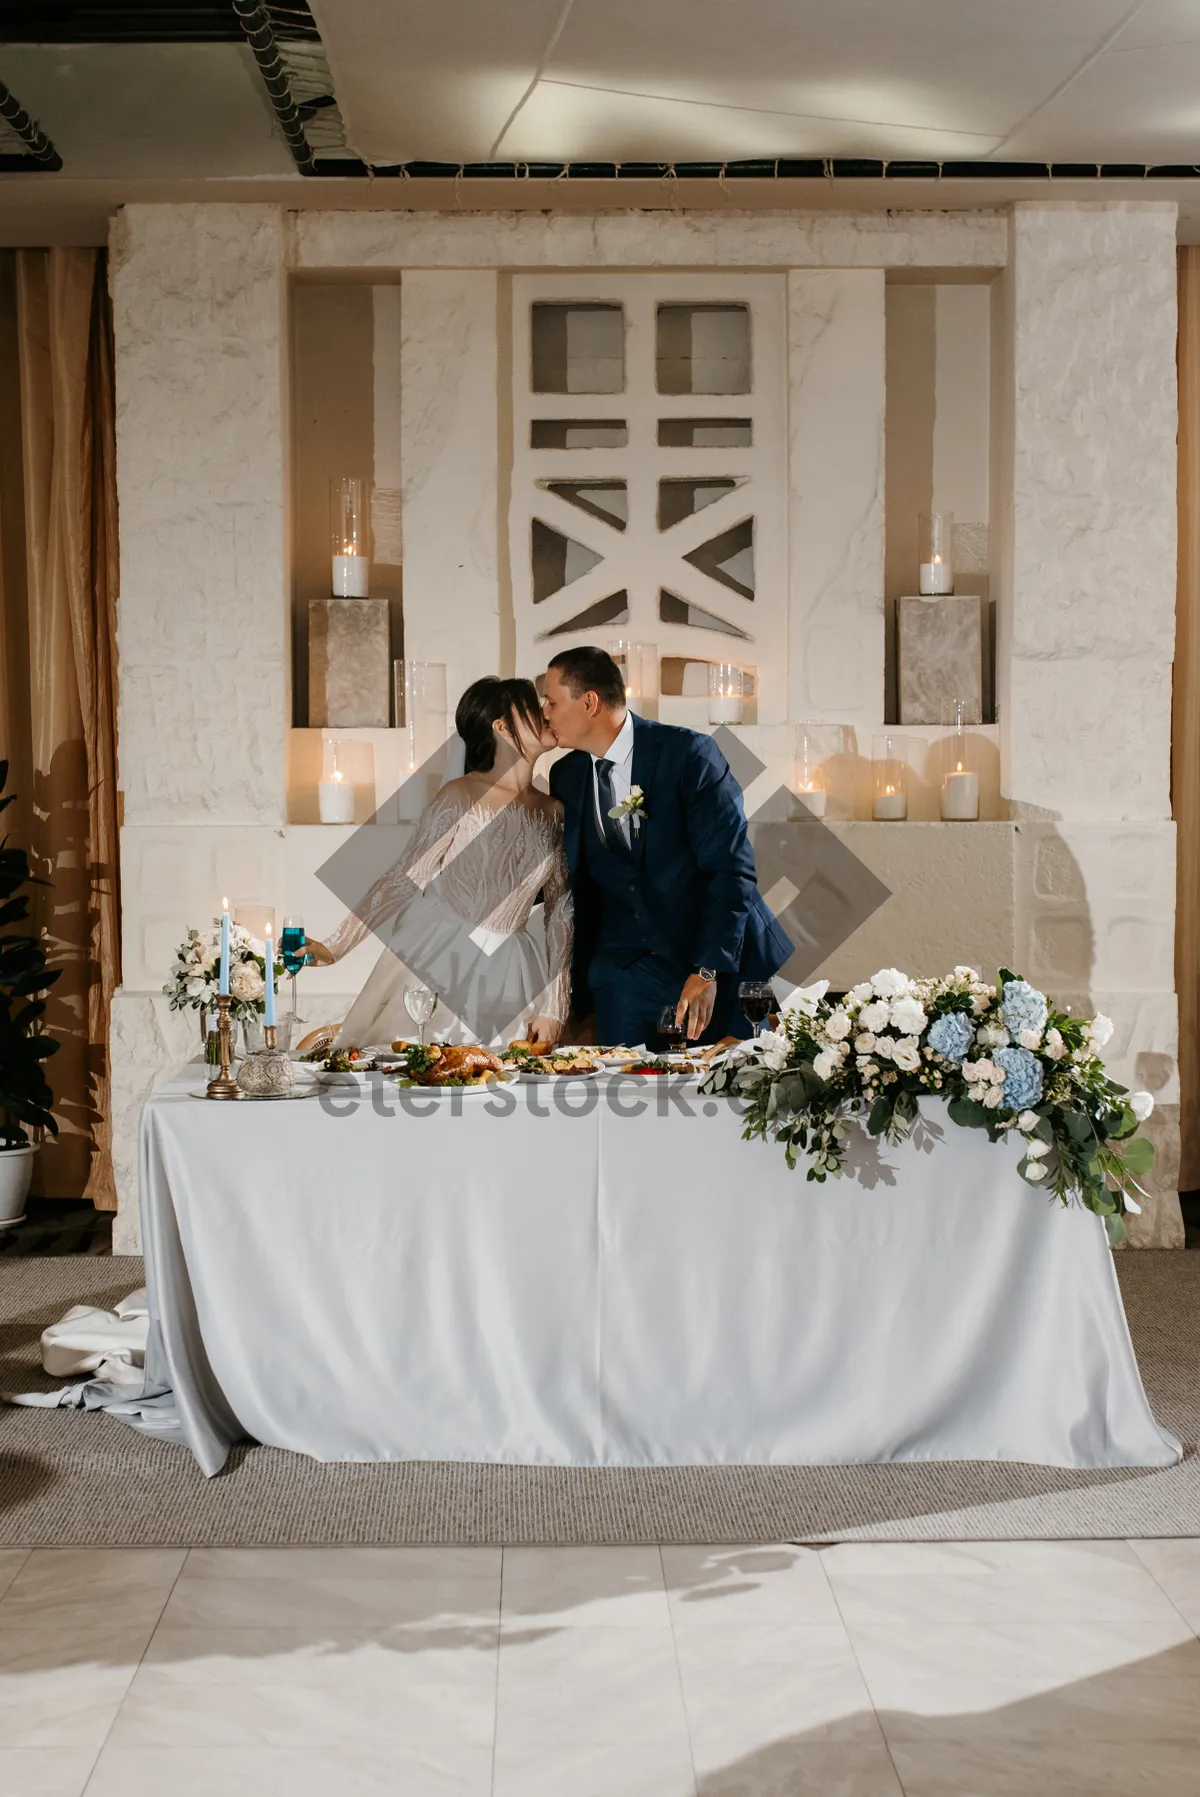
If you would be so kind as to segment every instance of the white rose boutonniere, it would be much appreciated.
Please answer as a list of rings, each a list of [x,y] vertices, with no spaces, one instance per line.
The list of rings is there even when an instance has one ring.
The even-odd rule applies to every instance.
[[[631,785],[628,796],[618,804],[609,809],[608,816],[616,819],[627,818],[634,834],[639,832],[643,820],[646,816],[643,790],[637,785]]]

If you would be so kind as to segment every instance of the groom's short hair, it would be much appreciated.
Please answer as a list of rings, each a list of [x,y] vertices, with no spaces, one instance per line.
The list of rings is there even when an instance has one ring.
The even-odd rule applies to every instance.
[[[607,652],[597,647],[582,646],[560,652],[547,665],[555,670],[576,699],[585,691],[594,691],[605,706],[616,710],[626,704],[626,689],[624,677],[619,666]]]

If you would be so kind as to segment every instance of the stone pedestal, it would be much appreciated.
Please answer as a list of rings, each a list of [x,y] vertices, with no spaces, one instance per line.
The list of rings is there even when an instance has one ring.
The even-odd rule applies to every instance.
[[[387,729],[389,722],[390,666],[389,609],[387,600],[329,598],[309,602],[309,726],[364,726]]]
[[[901,725],[942,725],[952,723],[954,700],[965,701],[964,723],[982,723],[983,625],[983,600],[978,594],[932,599],[916,596],[901,597],[898,602],[899,717]]]

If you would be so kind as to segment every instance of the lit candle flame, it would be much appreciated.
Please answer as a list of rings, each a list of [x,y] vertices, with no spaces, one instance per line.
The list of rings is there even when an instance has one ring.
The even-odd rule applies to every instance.
[[[227,898],[222,898],[222,907],[224,912],[228,912],[229,908],[229,902]]]

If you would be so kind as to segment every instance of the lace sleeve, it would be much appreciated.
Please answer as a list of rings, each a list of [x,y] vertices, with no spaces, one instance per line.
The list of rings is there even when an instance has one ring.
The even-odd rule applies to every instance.
[[[462,792],[449,787],[441,789],[422,815],[401,859],[380,877],[325,943],[335,961],[339,960],[367,937],[398,914],[415,887],[422,890],[435,878],[448,857],[459,822],[470,806]]]
[[[544,996],[544,1014],[563,1022],[569,1016],[572,953],[574,930],[574,904],[568,881],[567,863],[560,832],[557,832],[549,869],[544,882],[544,919],[550,980]]]

